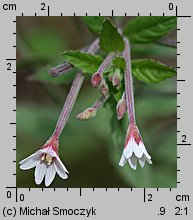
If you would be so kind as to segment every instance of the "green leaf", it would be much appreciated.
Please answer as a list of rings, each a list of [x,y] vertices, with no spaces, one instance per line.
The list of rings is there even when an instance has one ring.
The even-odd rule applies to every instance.
[[[138,43],[148,43],[153,42],[157,40],[161,37],[168,33],[171,30],[177,26],[177,17],[175,16],[140,16],[128,22],[128,23],[124,29],[124,35],[128,37],[131,42]]]
[[[83,20],[86,25],[87,25],[91,32],[92,32],[98,35],[100,34],[102,27],[102,25],[106,17],[100,16],[85,16],[84,18],[83,16]]]
[[[113,61],[114,68],[116,69],[117,68],[123,70],[124,70],[126,66],[125,59],[123,57],[119,56],[117,56]]]
[[[162,81],[168,78],[170,78],[176,75],[176,70],[175,70],[172,68],[157,61],[150,59],[140,59],[138,60],[133,60],[132,63],[132,72],[135,77],[139,80],[146,83],[157,83]]]
[[[105,51],[105,52],[118,51],[123,51],[124,47],[124,42],[122,37],[115,26],[112,23],[109,19],[106,19],[103,24],[100,36],[100,43],[101,49]]]
[[[96,72],[98,68],[102,62],[103,60],[101,56],[97,55],[88,54],[83,52],[77,51],[67,51],[63,53],[62,54],[63,58],[64,56],[65,61],[72,64],[76,67],[80,69],[85,73],[92,73]]]

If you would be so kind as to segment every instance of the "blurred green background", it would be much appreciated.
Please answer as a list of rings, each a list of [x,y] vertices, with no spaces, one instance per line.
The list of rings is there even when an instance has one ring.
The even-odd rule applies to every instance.
[[[133,171],[127,163],[124,167],[119,167],[118,163],[122,152],[126,130],[118,128],[116,121],[112,121],[112,116],[111,112],[115,114],[115,110],[112,106],[107,105],[99,111],[94,119],[87,121],[80,121],[75,118],[76,114],[91,106],[100,95],[97,90],[91,86],[88,78],[84,83],[68,123],[63,132],[60,139],[60,146],[59,150],[60,156],[70,173],[68,180],[63,180],[56,175],[51,187],[172,187],[176,187],[176,82],[176,77],[157,84],[145,84],[138,81],[134,80],[136,117],[138,126],[147,149],[152,157],[153,165],[146,164],[143,169],[138,165],[137,171]],[[17,187],[38,187],[34,181],[34,169],[24,171],[19,169],[18,162],[38,150],[46,141],[52,133],[66,97],[75,73],[66,74],[58,78],[53,78],[49,76],[47,71],[51,67],[64,62],[59,54],[67,49],[78,49],[91,42],[95,38],[88,30],[82,21],[81,17],[17,17]],[[176,49],[153,44],[146,45],[132,45],[132,58],[144,58],[151,57],[171,66],[176,67]],[[119,24],[127,22],[130,18],[128,17],[119,18],[114,17],[113,20]],[[175,30],[171,35],[176,37]],[[43,183],[40,187],[44,187]]]

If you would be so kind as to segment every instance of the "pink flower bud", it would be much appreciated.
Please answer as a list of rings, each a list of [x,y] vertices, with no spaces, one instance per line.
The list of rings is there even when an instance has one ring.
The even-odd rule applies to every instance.
[[[112,82],[113,74],[113,72],[110,72],[108,75],[108,80]]]
[[[97,72],[93,74],[91,80],[91,84],[94,86],[92,87],[96,87],[99,86],[102,80],[102,76],[98,73]]]
[[[102,95],[106,96],[109,92],[109,88],[107,84],[105,79],[104,78],[99,86],[99,90]]]
[[[87,120],[96,116],[96,112],[95,108],[91,108],[93,107],[89,108],[86,109],[82,112],[78,114],[77,114],[76,118],[80,120]]]
[[[121,84],[121,76],[120,71],[121,70],[117,69],[114,74],[112,78],[112,82],[113,86],[115,86],[119,88]]]
[[[116,109],[117,116],[118,120],[119,120],[123,117],[126,112],[127,106],[126,108],[126,104],[125,93],[123,93],[122,98],[118,101]]]

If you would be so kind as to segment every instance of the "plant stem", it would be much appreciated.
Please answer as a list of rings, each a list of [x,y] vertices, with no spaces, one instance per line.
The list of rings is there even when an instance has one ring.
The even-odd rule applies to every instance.
[[[177,46],[177,41],[174,39],[172,39],[165,37],[162,38],[157,41],[157,43],[164,46],[168,46],[176,48]]]
[[[135,124],[135,113],[134,104],[133,87],[133,83],[131,71],[131,63],[130,48],[130,44],[128,40],[126,38],[125,40],[125,49],[123,53],[123,55],[125,59],[126,63],[126,67],[124,76],[125,80],[125,90],[126,102],[128,114],[129,119],[130,123],[131,124]]]
[[[96,111],[105,103],[109,96],[105,96],[103,95],[93,104],[92,109],[93,107]]]
[[[63,106],[63,108],[56,125],[53,135],[56,139],[58,139],[68,120],[79,92],[85,77],[82,73],[81,71],[78,71],[72,84],[69,92],[65,102]],[[93,54],[97,52],[99,48],[98,43],[98,39],[91,44],[87,51],[88,53],[92,53]]]
[[[65,102],[63,106],[63,108],[56,125],[55,130],[53,134],[53,136],[57,138],[58,139],[69,118],[71,112],[77,97],[80,89],[85,78],[83,74],[79,71],[76,75],[69,92]]]
[[[88,46],[87,53],[93,54],[97,53],[97,52],[99,49],[99,38],[98,38],[96,39],[95,39],[89,47]]]
[[[99,67],[97,73],[101,76],[102,76],[106,68],[112,60],[113,56],[114,56],[114,52],[112,52],[108,54],[102,63]]]

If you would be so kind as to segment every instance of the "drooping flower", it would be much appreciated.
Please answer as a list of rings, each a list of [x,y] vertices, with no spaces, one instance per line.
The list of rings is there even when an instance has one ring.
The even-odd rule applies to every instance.
[[[68,172],[66,168],[61,161],[58,154],[59,141],[58,141],[61,134],[69,118],[83,82],[85,77],[80,70],[78,71],[74,79],[67,97],[64,104],[56,125],[55,129],[52,136],[41,149],[36,152],[19,163],[21,169],[26,170],[35,167],[35,180],[36,184],[40,184],[45,176],[45,185],[48,186],[50,185],[54,178],[56,173],[62,178],[64,179],[68,178]],[[87,51],[88,53],[93,54],[97,52],[99,48],[98,44],[99,40],[97,39],[90,45]],[[58,72],[62,71],[63,66],[56,67]]]
[[[53,182],[56,172],[63,179],[67,179],[68,177],[68,172],[66,168],[62,162],[59,157],[58,150],[59,143],[58,140],[53,137],[51,137],[40,150],[37,151],[33,154],[19,162],[20,166],[20,169],[25,170],[27,170],[35,167],[35,182],[37,185],[41,184],[45,176],[45,185],[48,186]]]
[[[134,171],[137,167],[138,160],[142,168],[143,167],[144,167],[146,161],[150,164],[152,164],[151,157],[147,152],[147,151],[144,144],[138,129],[136,125],[135,118],[134,97],[133,90],[133,86],[131,70],[131,62],[130,49],[130,45],[129,41],[125,38],[125,49],[123,53],[123,57],[125,58],[126,66],[124,75],[125,87],[125,91],[126,105],[128,113],[128,116],[130,124],[127,131],[126,138],[122,155],[119,164],[120,166],[124,166],[127,161],[128,161],[131,167]]]
[[[146,149],[140,134],[138,129],[136,125],[134,124],[130,124],[129,128],[128,128],[125,142],[123,151],[119,164],[120,166],[124,166],[127,160],[130,165],[132,169],[136,170],[137,166],[137,162],[139,161],[139,165],[140,163],[141,167],[144,167],[146,161],[150,164],[152,164],[151,157],[148,153]]]

